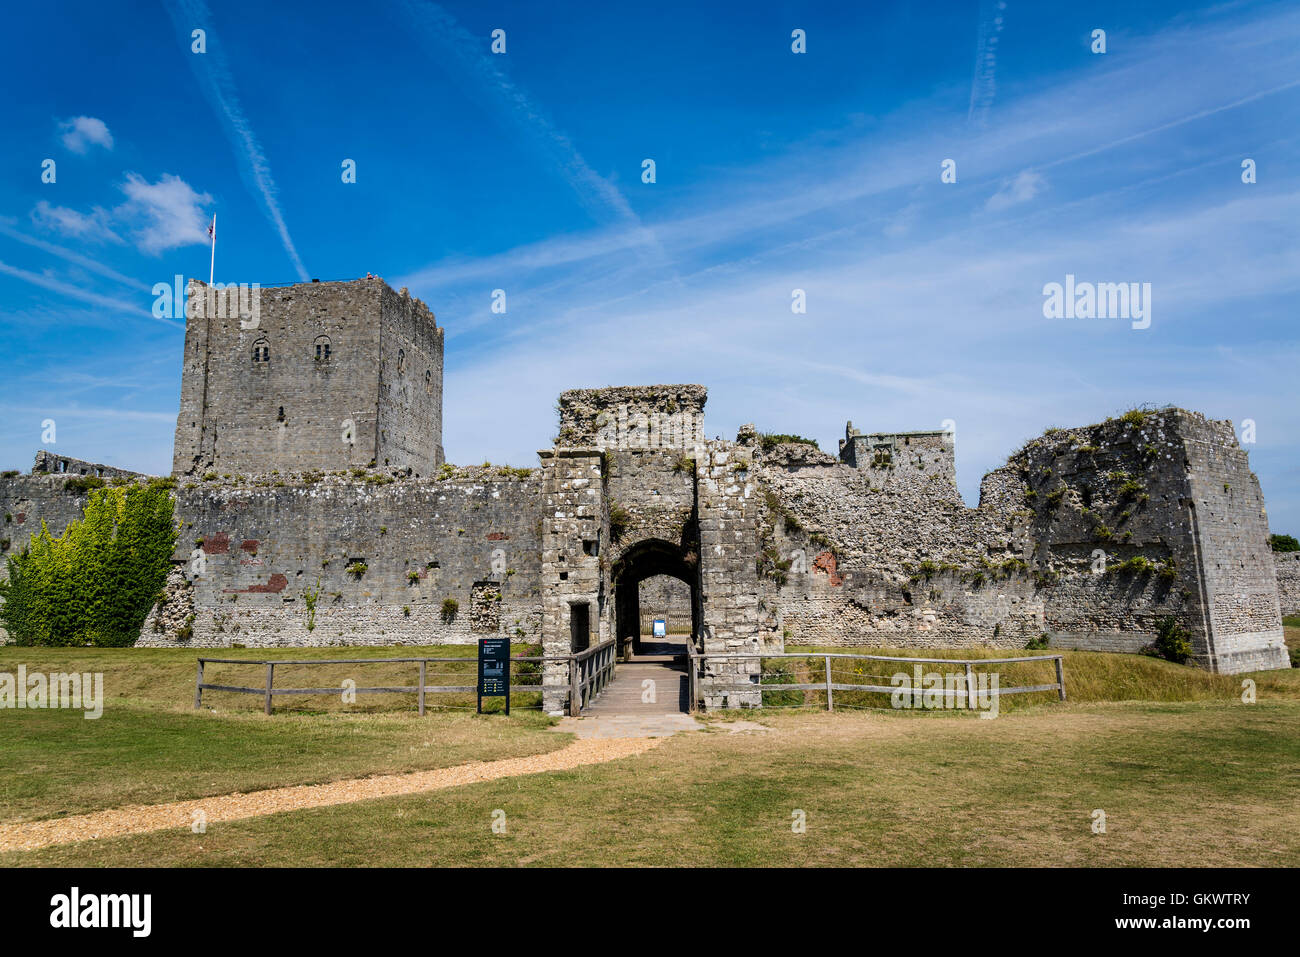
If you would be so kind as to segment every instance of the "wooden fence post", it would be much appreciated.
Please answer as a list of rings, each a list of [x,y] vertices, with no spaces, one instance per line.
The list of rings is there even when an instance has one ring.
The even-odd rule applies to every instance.
[[[570,683],[570,716],[576,717],[580,715],[581,706],[580,693],[579,664],[575,655],[569,655]]]
[[[1055,666],[1059,698],[1060,701],[1066,701],[1066,694],[1063,675],[1063,657],[1058,655],[1055,659]]]
[[[204,661],[200,657],[197,664],[196,688],[194,706],[195,710],[201,708],[202,688],[204,673]]]
[[[266,668],[265,690],[264,713],[269,716],[272,712],[272,695],[273,673],[274,665],[268,662]]]
[[[967,697],[966,703],[968,710],[975,710],[977,706],[977,701],[975,692],[974,677],[971,662],[965,663],[965,674]]]
[[[833,711],[833,696],[832,683],[831,660],[828,654],[824,659],[826,674],[826,679],[825,683],[827,700],[827,707],[828,711]]]
[[[421,717],[425,715],[425,696],[426,674],[426,661],[422,658],[419,663],[418,713]]]

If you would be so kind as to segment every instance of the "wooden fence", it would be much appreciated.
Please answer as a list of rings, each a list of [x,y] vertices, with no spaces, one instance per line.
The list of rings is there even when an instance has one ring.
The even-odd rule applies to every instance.
[[[974,708],[976,700],[976,675],[974,669],[978,666],[1026,662],[1054,662],[1055,680],[1051,683],[992,689],[987,688],[981,693],[1002,696],[1055,690],[1060,701],[1066,700],[1062,655],[1044,655],[998,658],[965,659],[902,657],[843,653],[705,654],[696,651],[687,643],[689,706],[693,713],[699,706],[702,684],[706,682],[710,694],[762,691],[819,691],[825,693],[827,710],[834,710],[834,692],[868,692],[897,694],[901,686],[858,683],[834,679],[833,660],[895,662],[909,665],[922,664],[942,664],[963,667],[961,688],[917,689],[916,694],[939,694],[957,706],[960,701],[966,708]],[[763,677],[777,677],[760,673],[752,676],[754,681],[723,683],[726,674],[707,675],[707,662],[761,661],[770,659],[787,659],[822,660],[825,670],[824,681],[808,683],[763,682]]]
[[[431,685],[427,683],[429,665],[454,664],[477,667],[477,657],[448,657],[280,660],[198,658],[194,707],[201,708],[203,691],[219,691],[263,696],[265,714],[272,714],[274,696],[299,695],[320,695],[412,693],[416,695],[418,714],[425,715],[427,695],[446,694],[475,695],[476,685]],[[509,658],[512,667],[511,694],[568,691],[568,712],[576,716],[613,678],[616,641],[609,640],[578,653],[560,656],[519,656]],[[278,688],[274,686],[276,667],[331,665],[377,665],[409,664],[418,666],[417,684],[408,685],[346,688],[342,687]],[[265,678],[261,687],[205,683],[205,667],[208,663],[263,667]],[[518,664],[540,663],[542,675],[546,675],[547,665],[567,664],[568,684],[518,684],[513,680]]]

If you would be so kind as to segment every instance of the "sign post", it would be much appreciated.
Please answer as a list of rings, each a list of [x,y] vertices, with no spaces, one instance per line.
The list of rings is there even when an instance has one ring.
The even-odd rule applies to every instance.
[[[653,622],[653,637],[666,637],[667,633],[666,628],[666,619],[655,619]]]
[[[505,697],[505,715],[510,714],[509,681],[510,659],[510,644],[508,638],[480,638],[478,651],[477,713],[482,713],[482,705],[484,697]]]

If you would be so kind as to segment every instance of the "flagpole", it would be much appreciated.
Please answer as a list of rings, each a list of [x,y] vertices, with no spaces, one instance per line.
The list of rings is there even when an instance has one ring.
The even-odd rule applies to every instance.
[[[211,249],[210,275],[209,286],[213,285],[215,262],[215,244],[216,216],[214,213],[211,229],[211,234],[212,238]]]

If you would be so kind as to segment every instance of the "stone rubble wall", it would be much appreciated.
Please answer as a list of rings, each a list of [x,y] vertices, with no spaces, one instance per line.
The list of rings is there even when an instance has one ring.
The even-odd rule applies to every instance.
[[[1025,517],[999,511],[966,509],[953,483],[941,473],[904,468],[863,468],[837,462],[791,470],[783,456],[764,455],[758,471],[763,501],[761,552],[764,646],[832,646],[953,647],[980,645],[1017,648],[1043,631],[1043,606],[1023,571],[1031,548]]]
[[[365,481],[349,474],[308,484],[198,485],[176,489],[176,514],[183,527],[174,558],[190,583],[195,617],[190,638],[180,639],[170,621],[162,633],[146,625],[139,644],[156,646],[245,647],[470,643],[487,632],[536,642],[541,634],[538,583],[540,569],[539,480],[472,468],[442,480]]]
[[[879,464],[875,468],[793,459],[779,448],[760,455],[758,475],[764,501],[760,555],[764,645],[889,645],[901,647],[1022,647],[1030,639],[1047,634],[1053,647],[1133,652],[1152,643],[1160,620],[1171,616],[1190,631],[1196,663],[1221,671],[1285,666],[1271,560],[1258,487],[1228,425],[1178,410],[1165,410],[1071,430],[1055,430],[1032,442],[983,480],[979,509],[967,509],[943,473]]]
[[[560,424],[557,444],[562,446],[597,447],[609,450],[632,449],[676,449],[689,454],[704,442],[703,411],[708,391],[701,385],[661,385],[651,386],[572,390],[562,393],[559,399]]]
[[[1284,639],[1274,555],[1268,543],[1269,531],[1263,496],[1256,476],[1250,471],[1246,452],[1239,447],[1231,421],[1212,421],[1198,414],[1179,411],[1176,415],[1186,451],[1191,525],[1198,549],[1211,643],[1207,665],[1216,672],[1231,674],[1264,669],[1289,667],[1290,661]]]
[[[444,467],[434,479],[366,468],[208,480],[182,475],[174,493],[181,532],[164,598],[145,624],[139,644],[208,647],[472,642],[485,633],[543,642],[546,655],[570,654],[574,604],[589,605],[590,644],[615,637],[620,602],[643,585],[642,604],[660,600],[651,576],[670,574],[698,587],[701,649],[711,654],[772,652],[806,646],[1016,647],[1045,634],[1053,647],[1132,652],[1150,644],[1162,619],[1172,617],[1190,632],[1196,664],[1224,672],[1288,666],[1279,614],[1294,605],[1300,560],[1271,554],[1261,492],[1229,424],[1170,408],[1049,434],[1028,443],[982,481],[979,508],[967,508],[946,471],[892,462],[856,467],[802,442],[767,446],[750,426],[733,442],[607,448],[560,445],[542,452],[540,470]],[[22,548],[45,520],[56,535],[81,514],[88,496],[67,487],[67,474],[0,475],[6,552]],[[583,391],[562,402],[573,428],[638,401],[638,415],[703,407],[692,386]],[[700,689],[708,706],[757,705],[758,660],[711,662]],[[567,665],[545,669],[548,710],[563,705],[569,679]]]
[[[77,476],[93,476],[107,479],[116,478],[147,478],[146,474],[60,455],[47,450],[41,450],[36,453],[32,474],[58,474],[66,477]]]
[[[659,575],[643,581],[639,586],[641,633],[647,635],[652,634],[653,622],[657,619],[664,619],[669,634],[689,632],[692,624],[691,592],[688,584],[668,575]]]
[[[1274,558],[1278,588],[1281,614],[1289,616],[1300,615],[1300,551],[1289,553],[1275,553]]]

